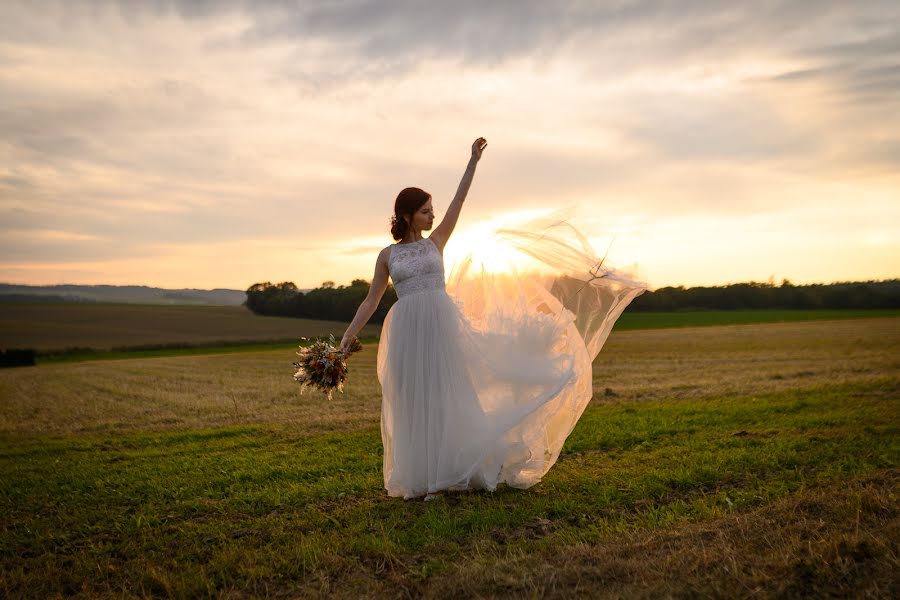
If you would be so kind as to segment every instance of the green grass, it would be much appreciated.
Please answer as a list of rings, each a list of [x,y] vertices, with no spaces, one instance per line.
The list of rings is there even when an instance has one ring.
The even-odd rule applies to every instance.
[[[599,544],[610,535],[675,527],[748,511],[816,485],[842,482],[896,468],[900,457],[900,417],[896,376],[859,384],[819,386],[751,397],[712,397],[691,402],[653,401],[635,405],[590,405],[568,440],[559,461],[541,483],[526,491],[501,486],[497,491],[465,494],[426,503],[387,498],[382,487],[380,436],[375,426],[340,435],[298,435],[286,426],[247,426],[123,435],[4,436],[0,441],[0,502],[5,517],[0,537],[0,577],[8,595],[113,594],[122,589],[138,594],[205,595],[213,590],[294,590],[315,576],[339,579],[360,568],[391,564],[409,588],[421,591],[466,568],[476,552],[480,561],[500,561],[512,552],[544,557],[574,544]],[[537,521],[540,535],[520,535]]]
[[[836,310],[827,309],[815,310],[790,310],[760,309],[758,310],[707,310],[660,312],[647,312],[625,311],[613,327],[618,330],[728,325],[818,320],[893,317],[900,316],[900,309]]]

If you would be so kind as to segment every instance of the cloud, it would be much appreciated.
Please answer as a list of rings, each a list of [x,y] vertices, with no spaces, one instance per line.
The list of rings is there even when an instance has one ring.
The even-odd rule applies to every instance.
[[[389,241],[387,222],[397,191],[412,184],[432,191],[439,217],[454,194],[473,138],[482,134],[490,140],[462,219],[474,222],[500,211],[572,203],[591,205],[608,222],[698,216],[732,219],[814,205],[825,197],[851,211],[849,197],[881,195],[897,183],[900,159],[900,6],[892,2],[764,2],[751,5],[717,2],[500,2],[492,3],[181,1],[43,3],[3,2],[0,13],[0,233],[8,232],[3,258],[71,261],[100,259],[107,253],[143,260],[163,248],[245,247],[261,253],[274,251],[255,239],[289,240],[353,257]],[[47,231],[70,233],[50,240]]]

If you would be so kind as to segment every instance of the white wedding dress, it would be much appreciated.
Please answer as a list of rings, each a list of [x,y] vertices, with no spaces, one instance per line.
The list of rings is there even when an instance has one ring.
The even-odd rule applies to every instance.
[[[389,272],[399,299],[386,314],[377,353],[377,375],[382,388],[383,485],[390,496],[411,498],[442,490],[479,489],[494,491],[500,482],[521,489],[537,484],[556,461],[565,441],[592,397],[592,363],[618,317],[635,296],[652,287],[602,264],[579,231],[563,220],[541,219],[516,230],[499,230],[490,241],[532,258],[534,267],[489,271],[476,248],[456,264],[446,279],[442,254],[430,238],[390,246]]]

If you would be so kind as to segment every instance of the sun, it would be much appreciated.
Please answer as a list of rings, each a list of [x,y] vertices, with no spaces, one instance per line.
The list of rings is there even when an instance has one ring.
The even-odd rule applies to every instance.
[[[493,234],[504,227],[515,227],[516,223],[523,222],[549,214],[549,210],[525,210],[504,213],[495,217],[479,220],[479,222],[461,229],[457,228],[452,235],[444,250],[446,269],[449,274],[456,264],[468,254],[473,258],[473,265],[478,265],[479,270],[491,273],[510,273],[514,271],[541,270],[540,264],[536,260],[495,238]]]

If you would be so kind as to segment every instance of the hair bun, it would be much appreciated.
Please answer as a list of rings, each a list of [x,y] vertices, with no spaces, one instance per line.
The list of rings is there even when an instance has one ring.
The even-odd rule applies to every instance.
[[[405,237],[409,230],[409,223],[399,215],[395,215],[391,217],[391,233],[395,240],[400,240]]]

